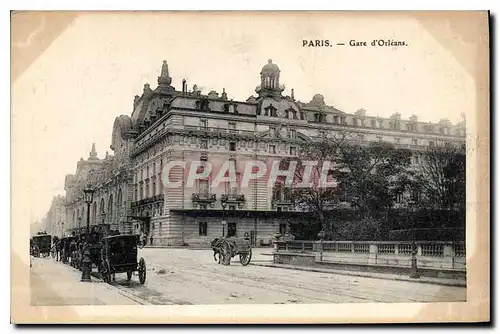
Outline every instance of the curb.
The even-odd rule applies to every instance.
[[[387,277],[379,276],[371,274],[370,273],[366,274],[359,272],[354,272],[335,270],[328,271],[314,268],[300,267],[288,267],[272,264],[262,264],[250,263],[250,265],[275,268],[294,270],[315,272],[340,275],[370,278],[388,280],[404,281],[409,282],[430,284],[446,286],[461,287],[467,287],[466,282],[459,281],[453,282],[429,280],[424,278],[425,279],[414,279],[403,277],[392,277],[394,276]]]

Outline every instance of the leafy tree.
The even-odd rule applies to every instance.
[[[377,143],[375,142],[365,145],[355,143],[347,145],[343,145],[341,152],[343,165],[347,173],[347,177],[343,179],[340,185],[345,194],[346,200],[352,207],[358,211],[360,219],[381,219],[381,213],[386,213],[393,205],[397,196],[404,192],[411,177],[409,169],[411,153],[406,150],[398,150],[392,144],[383,142]]]
[[[327,186],[325,182],[332,182],[337,181],[345,177],[340,154],[341,146],[345,144],[346,140],[346,134],[340,133],[332,138],[324,138],[320,141],[309,143],[301,148],[297,156],[281,160],[280,169],[286,169],[290,168],[290,164],[295,164],[293,183],[291,186],[284,183],[283,180],[278,179],[273,192],[278,194],[284,191],[289,199],[294,203],[296,209],[310,212],[321,227],[325,239],[331,239],[334,234],[333,220],[330,211],[343,195],[342,191],[339,187],[333,186]],[[308,186],[300,186],[304,184],[308,184]]]
[[[465,192],[466,188],[465,171],[465,153],[458,147],[449,145],[437,146],[428,148],[428,150],[419,154],[420,162],[417,176],[419,183],[415,190],[422,192],[425,206],[437,209],[452,210],[450,209],[465,210]]]

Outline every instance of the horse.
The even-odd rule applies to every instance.
[[[214,252],[213,256],[215,261],[219,264],[221,263],[221,257],[222,245],[223,239],[221,238],[216,238],[211,241],[210,245]],[[218,253],[218,261],[216,257],[216,256]]]

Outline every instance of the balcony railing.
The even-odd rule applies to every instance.
[[[165,200],[164,199],[164,194],[160,194],[158,195],[157,195],[139,200],[131,203],[131,207],[136,207],[148,204],[157,202]]]
[[[226,134],[241,135],[254,136],[256,132],[249,130],[239,130],[235,129],[223,128],[208,127],[202,126],[186,125],[185,124],[184,129],[190,131],[195,131],[209,133],[219,133]]]
[[[197,193],[193,193],[191,198],[193,203],[193,206],[196,207],[199,205],[209,205],[214,208],[214,203],[217,201],[216,194],[211,194],[208,192],[199,192]]]

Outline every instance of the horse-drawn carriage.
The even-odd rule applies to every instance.
[[[100,256],[100,261],[98,268],[101,275],[106,282],[110,283],[116,273],[127,273],[127,280],[131,280],[133,272],[138,272],[139,280],[140,284],[144,284],[146,279],[146,265],[145,260],[141,257],[139,261],[137,261],[137,237],[134,235],[115,235],[102,238],[101,243],[102,246]]]
[[[230,237],[232,238],[218,238],[214,239],[211,243],[212,248],[214,251],[214,259],[217,260],[215,257],[217,253],[219,256],[218,262],[224,265],[230,265],[231,259],[232,258],[238,255],[241,263],[244,267],[250,263],[252,255],[252,251],[250,241],[247,239],[236,238]]]
[[[50,255],[51,247],[51,235],[43,234],[41,235],[36,235],[32,237],[31,248],[31,255],[38,257],[40,256],[47,257]]]

